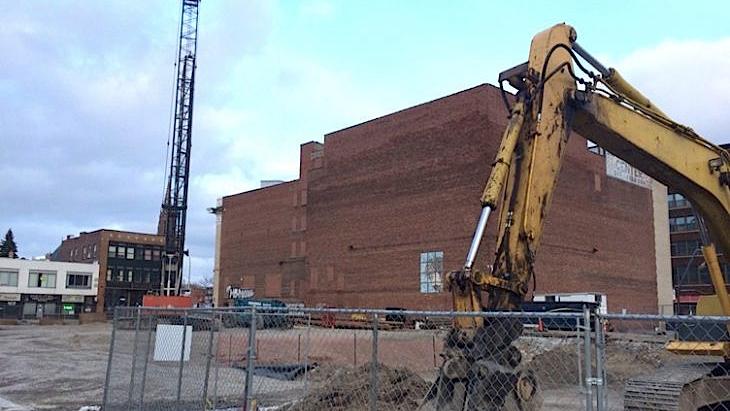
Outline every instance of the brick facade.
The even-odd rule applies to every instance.
[[[424,309],[450,309],[450,297],[447,293],[421,294],[419,287],[419,257],[423,251],[443,251],[445,271],[457,269],[463,264],[479,210],[479,198],[507,120],[498,89],[490,85],[480,86],[326,135],[324,144],[308,143],[301,146],[300,179],[224,198],[220,248],[221,274],[217,285],[220,293],[228,284],[254,288],[257,296],[273,297],[315,305],[359,307],[400,307]],[[571,139],[536,265],[537,292],[606,292],[610,309],[638,312],[657,312],[656,278],[651,191],[606,176],[604,158],[587,151],[585,140],[576,135]],[[483,267],[491,262],[497,226],[491,221],[476,266]]]
[[[137,281],[138,270],[145,269],[155,273],[158,279],[161,268],[161,263],[159,259],[153,260],[152,248],[160,252],[164,244],[164,237],[152,234],[101,229],[91,232],[82,232],[76,237],[68,236],[51,255],[50,259],[54,261],[77,262],[92,262],[97,261],[99,265],[99,283],[97,299],[97,311],[102,312],[120,304],[119,296],[125,297],[123,305],[133,305],[141,304],[141,296],[149,292],[158,293],[160,288],[159,279],[155,282],[148,282]],[[135,249],[128,261],[126,254],[123,259],[115,259],[109,256],[109,244],[122,244]],[[107,273],[109,269],[123,269],[118,267],[128,268],[133,271],[133,281],[110,281]],[[146,261],[145,248],[150,251],[150,259]],[[117,276],[118,272],[113,272],[112,276]]]

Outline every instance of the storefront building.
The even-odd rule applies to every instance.
[[[53,316],[78,317],[80,313],[96,311],[99,270],[99,263],[70,263],[41,260],[32,260],[0,258],[0,318],[37,318]]]

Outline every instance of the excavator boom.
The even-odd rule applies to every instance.
[[[516,311],[527,294],[534,275],[534,265],[568,140],[572,131],[587,137],[605,149],[656,180],[682,193],[696,208],[707,228],[704,252],[712,278],[724,315],[730,315],[730,302],[714,249],[714,242],[723,250],[730,250],[730,154],[667,117],[660,109],[622,78],[616,70],[605,68],[578,44],[575,29],[565,24],[559,24],[536,35],[532,41],[528,61],[502,73],[499,82],[508,81],[518,92],[510,109],[510,119],[481,199],[482,209],[463,269],[448,273],[446,280],[456,311]],[[531,409],[539,406],[538,383],[533,373],[520,366],[519,351],[511,344],[521,335],[522,323],[512,318],[488,319],[463,316],[455,319],[454,329],[447,339],[441,373],[429,395],[438,409],[506,409],[512,404],[519,409]],[[473,266],[488,221],[491,215],[497,215],[498,230],[496,251],[491,272],[481,272]],[[488,382],[475,376],[488,376],[491,381],[500,381],[500,389],[491,389]],[[504,389],[507,380],[512,388]]]

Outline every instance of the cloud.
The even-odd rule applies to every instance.
[[[730,118],[727,114],[727,109],[730,105],[730,37],[713,41],[667,41],[653,47],[637,50],[615,61],[614,65],[625,78],[666,113],[676,121],[691,127],[705,138],[716,143],[730,143]]]
[[[66,235],[101,228],[154,232],[161,202],[171,93],[173,84],[180,2],[131,3],[127,2],[92,3],[80,2],[17,3],[6,9],[0,29],[0,53],[4,56],[0,76],[0,122],[3,126],[0,170],[6,178],[0,179],[0,229],[14,228],[22,256],[37,256],[53,250]],[[198,82],[202,86],[196,92],[196,119],[193,142],[202,153],[193,155],[196,171],[204,175],[215,157],[208,154],[226,145],[206,129],[214,129],[198,115],[210,114],[219,102],[227,100],[231,71],[238,60],[262,51],[270,30],[271,18],[267,3],[227,1],[201,5]],[[189,244],[196,247],[193,272],[209,273],[212,268],[212,243],[214,224],[204,213],[204,205],[210,205],[208,199],[190,195],[191,221]],[[235,123],[221,121],[222,116],[212,116],[222,129],[236,127]]]

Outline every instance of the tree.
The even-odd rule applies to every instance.
[[[213,278],[214,277],[210,276],[209,277],[205,277],[201,279],[196,284],[203,288],[208,288],[213,286],[214,284]]]
[[[14,236],[12,231],[13,230],[9,229],[6,234],[4,239],[0,243],[0,257],[18,258],[17,245],[14,240]]]

